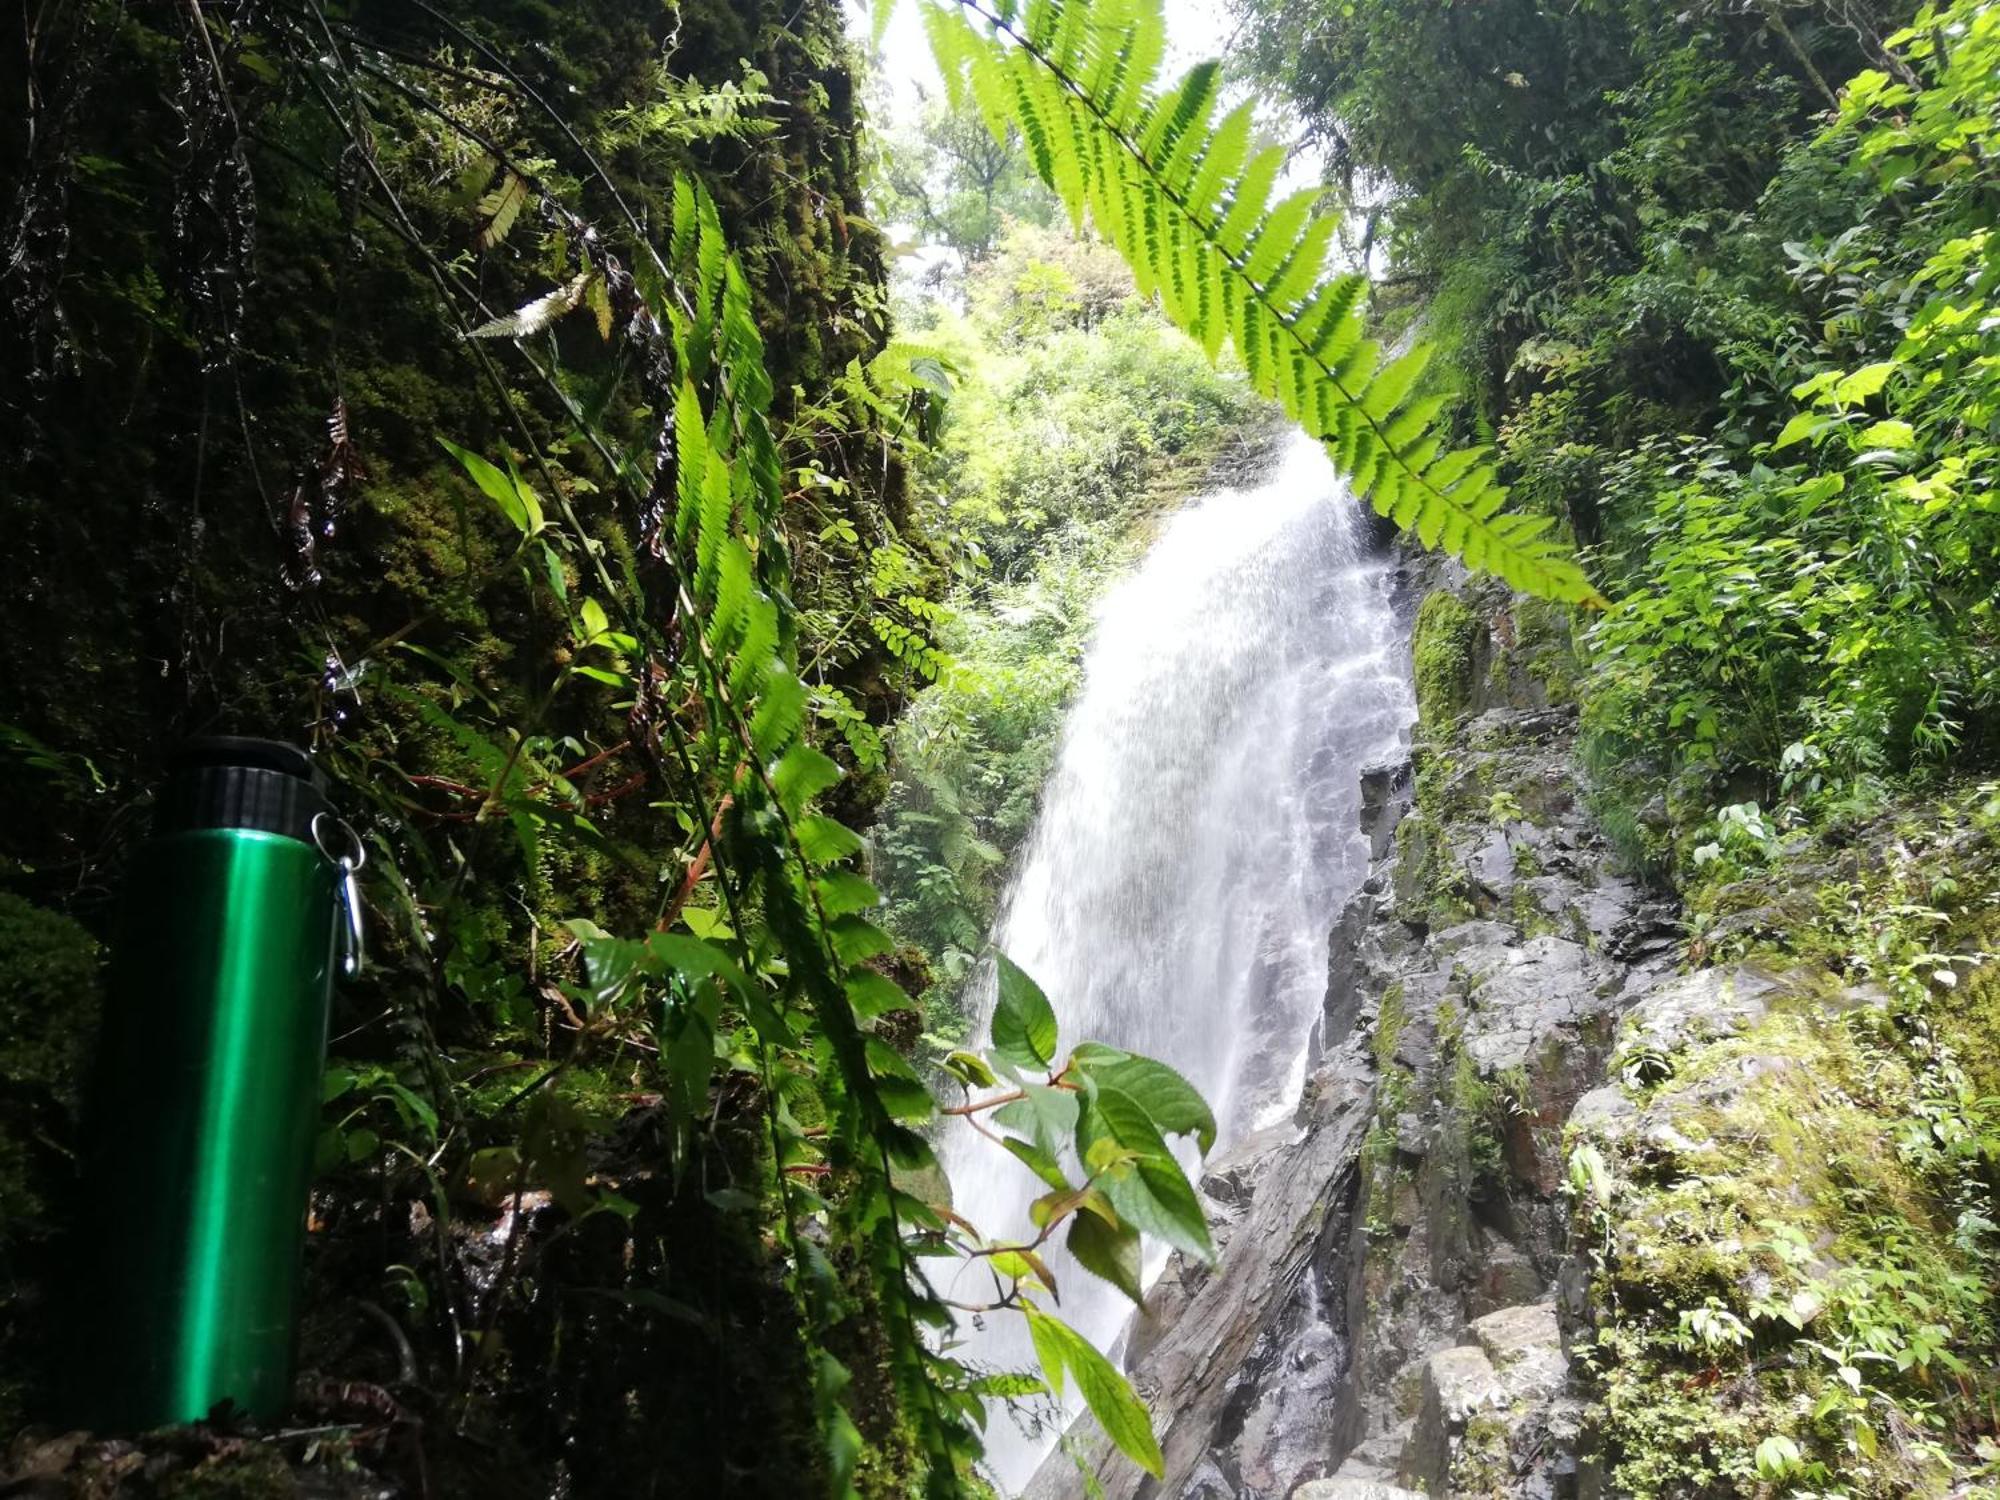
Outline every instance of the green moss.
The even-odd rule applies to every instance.
[[[53,1207],[70,1175],[79,1096],[99,1010],[99,949],[94,939],[76,921],[0,892],[0,1373],[0,1431],[18,1426],[39,1341],[31,1325],[37,1301],[32,1292],[54,1237]]]
[[[50,1148],[68,1137],[97,1014],[98,950],[96,942],[77,922],[0,892],[0,1032],[0,1254],[20,1235],[37,1232],[51,1175],[60,1168],[62,1150]]]
[[[1424,598],[1418,612],[1413,641],[1414,677],[1420,724],[1433,734],[1443,732],[1469,702],[1476,671],[1475,651],[1485,628],[1477,615],[1456,593],[1437,589]]]
[[[1396,1048],[1403,1028],[1407,1021],[1407,1011],[1403,984],[1399,980],[1386,987],[1381,998],[1372,1044],[1373,1053],[1378,1068],[1385,1077],[1391,1069]]]
[[[1489,1496],[1501,1500],[1518,1492],[1510,1451],[1511,1427],[1505,1419],[1495,1414],[1481,1412],[1470,1418],[1452,1458],[1449,1493],[1467,1500]]]
[[[1458,1006],[1446,1003],[1437,1012],[1437,1037],[1440,1055],[1448,1060],[1444,1081],[1442,1122],[1448,1146],[1437,1153],[1438,1159],[1461,1163],[1466,1180],[1459,1185],[1469,1192],[1478,1182],[1499,1176],[1504,1166],[1502,1119],[1502,1097],[1492,1081],[1482,1075],[1474,1058],[1463,1045],[1464,1013]]]
[[[1954,1478],[1949,1454],[1958,1424],[1938,1406],[1938,1372],[1959,1366],[1974,1405],[1989,1398],[1996,1321],[1984,1255],[1957,1225],[1949,1181],[1961,1169],[1930,1149],[1921,1126],[1929,1089],[1893,1027],[1867,1011],[1838,1018],[1803,1003],[1778,1008],[1751,1029],[1665,1059],[1672,1071],[1648,1094],[1647,1146],[1613,1154],[1619,1189],[1598,1267],[1599,1346],[1590,1360],[1613,1487],[1636,1496],[1682,1493],[1752,1475],[1755,1443],[1777,1431],[1792,1437],[1852,1495],[1942,1495]],[[1855,1422],[1884,1423],[1914,1439],[1869,1453],[1851,1438]],[[1715,1334],[1688,1320],[1697,1308],[1725,1312],[1742,1332]],[[1858,1369],[1861,1385],[1850,1410],[1841,1394],[1840,1367]],[[1730,1391],[1727,1403],[1688,1400],[1695,1381]]]
[[[280,1450],[263,1444],[233,1445],[192,1469],[169,1477],[159,1489],[163,1500],[276,1500],[301,1494],[301,1486]]]

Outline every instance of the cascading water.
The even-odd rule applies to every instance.
[[[1365,872],[1368,849],[1357,829],[1360,769],[1395,752],[1414,714],[1385,561],[1368,553],[1361,510],[1315,443],[1295,432],[1262,482],[1205,496],[1172,519],[1137,570],[1102,600],[1077,702],[995,942],[1045,989],[1060,1019],[1064,1046],[1091,1039],[1169,1061],[1202,1091],[1220,1121],[1221,1143],[1286,1113],[1302,1080],[1307,1036],[1324,994],[1329,926]],[[988,1234],[1016,1234],[1029,1227],[1028,1204],[1045,1189],[1023,1166],[961,1124],[941,1143],[958,1211]],[[1058,1250],[1046,1256],[1062,1290],[1061,1315],[1100,1348],[1111,1348],[1132,1308]],[[1018,1490],[1052,1442],[1052,1434],[1023,1435],[998,1414],[988,1427],[988,1462],[1004,1489]],[[1035,1367],[1022,1318],[1003,1311],[969,1334],[961,1354],[1001,1368]],[[957,1293],[972,1301],[988,1289],[969,1280]]]

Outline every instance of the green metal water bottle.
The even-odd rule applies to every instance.
[[[97,1431],[132,1431],[204,1419],[220,1405],[252,1417],[271,1417],[289,1405],[303,1238],[332,982],[337,968],[359,966],[359,929],[352,877],[362,855],[303,751],[263,739],[209,739],[186,746],[172,759],[150,837],[133,858],[113,961],[85,1163],[87,1198],[79,1266],[88,1267],[74,1326],[87,1333],[72,1350],[71,1421]]]

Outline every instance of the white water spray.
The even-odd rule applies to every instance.
[[[1137,570],[1104,597],[1060,753],[995,942],[1043,986],[1060,1018],[1063,1048],[1088,1039],[1160,1058],[1182,1071],[1214,1106],[1223,1143],[1288,1112],[1300,1085],[1309,1030],[1325,993],[1328,929],[1366,871],[1367,847],[1357,828],[1360,769],[1395,752],[1414,713],[1385,561],[1368,556],[1362,511],[1316,444],[1296,432],[1260,483],[1205,496],[1174,517]],[[1046,1189],[1020,1164],[961,1124],[941,1144],[958,1211],[989,1235],[1029,1233],[1028,1204]],[[1102,1350],[1112,1348],[1132,1308],[1058,1250],[1046,1256],[1063,1292],[1059,1313]],[[987,1430],[988,1464],[1008,1492],[1020,1489],[1053,1440],[1019,1434],[997,1410]],[[1022,1318],[1001,1311],[959,1353],[998,1368],[1036,1367]],[[955,1294],[978,1301],[991,1287],[968,1274]]]

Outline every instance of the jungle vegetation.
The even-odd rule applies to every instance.
[[[1997,252],[2000,15],[1989,5],[1331,4],[1245,0],[1253,72],[1289,97],[1332,161],[1331,188],[1389,289],[1440,349],[1426,377],[1452,432],[1489,440],[1517,504],[1562,519],[1610,609],[1572,618],[1582,741],[1598,818],[1633,870],[1684,898],[1691,964],[1747,958],[1829,989],[1882,995],[1880,1015],[1781,1022],[1664,1086],[1696,1089],[1752,1049],[1799,1059],[1813,1083],[1760,1115],[1713,1118],[1722,1149],[1699,1174],[1610,1175],[1593,1147],[1574,1161],[1578,1243],[1591,1247],[1596,1343],[1585,1340],[1602,1479],[1614,1493],[1946,1494],[1992,1482],[2000,1113],[1993,1072],[1994,822],[2000,564],[2000,257]],[[1454,599],[1441,595],[1416,657],[1453,656]],[[1643,1099],[1671,1069],[1633,1056],[1622,1074]]]
[[[1244,0],[1257,70],[1335,150],[1338,181],[1273,199],[1285,156],[1210,64],[1162,78],[1163,22],[1151,0],[917,0],[947,86],[923,151],[869,155],[853,45],[831,3],[274,0],[50,1],[6,48],[6,533],[0,743],[20,794],[1,809],[0,1426],[36,1416],[51,1348],[95,957],[167,743],[195,731],[282,733],[311,744],[367,843],[373,966],[339,1001],[313,1205],[302,1419],[285,1461],[444,1493],[974,1493],[988,1403],[1074,1386],[1128,1455],[1158,1465],[1148,1412],[1108,1361],[1064,1326],[1038,1248],[1058,1232],[1087,1267],[1134,1293],[1141,1234],[1205,1256],[1208,1228],[1167,1137],[1213,1140],[1208,1109],[1169,1069],[1059,1033],[1049,999],[1001,957],[991,1043],[970,1052],[957,1004],[1073,677],[1090,594],[1165,499],[1281,412],[1324,442],[1358,494],[1417,540],[1569,611],[1608,821],[1657,878],[1698,886],[1991,760],[1995,709],[1995,83],[2000,23],[1989,3],[1717,7]],[[1989,1387],[1965,1351],[1991,1348],[1989,1298],[1967,1293],[1883,1375],[1762,1466],[1837,1493],[1872,1399],[1958,1450]],[[928,1141],[942,1107],[985,1116],[1049,1191],[1031,1225],[970,1225],[954,1216]],[[1958,1265],[1989,1269],[1997,1128],[1950,1083],[1932,1169],[1964,1189]],[[983,1370],[953,1356],[943,1266],[967,1265],[1034,1334],[1040,1371]],[[892,309],[880,219],[909,214],[971,262],[963,308]],[[1391,356],[1366,331],[1372,271],[1426,340]],[[270,1459],[223,1437],[190,1460],[206,1474]]]

